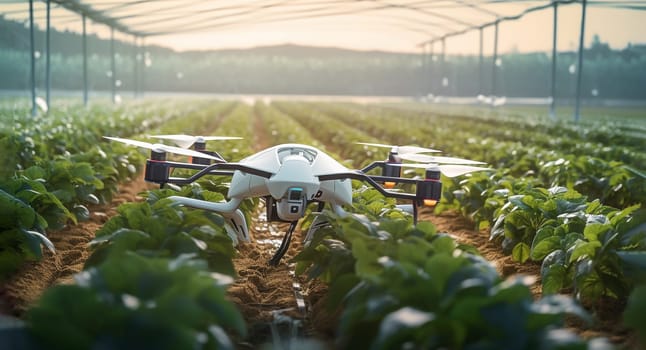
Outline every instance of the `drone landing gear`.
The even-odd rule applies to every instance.
[[[269,262],[271,266],[276,266],[279,264],[280,260],[288,250],[291,240],[292,235],[297,225],[297,221],[292,221],[290,226],[282,241],[280,246],[272,258]]]

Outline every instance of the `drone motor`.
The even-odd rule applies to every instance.
[[[440,180],[441,174],[440,170],[437,167],[433,168],[426,169],[425,174],[425,180],[418,183],[416,188],[417,205],[434,206],[441,199],[442,189],[442,184]]]
[[[151,150],[151,157],[146,162],[145,173],[144,177],[146,181],[160,184],[167,183],[170,175],[170,167],[166,161],[166,152],[163,151]]]

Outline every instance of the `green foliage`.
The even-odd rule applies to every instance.
[[[623,320],[625,325],[635,330],[639,337],[641,344],[646,344],[646,313],[643,312],[646,310],[646,285],[640,285],[633,290],[630,295],[623,316]]]
[[[606,161],[585,155],[586,156],[566,156],[553,161],[546,162],[539,171],[539,177],[552,186],[561,185],[585,194],[589,197],[598,199],[605,204],[617,207],[623,207],[646,200],[644,188],[646,183],[643,177],[638,177],[620,162],[616,161]]]
[[[224,287],[233,282],[231,277],[206,271],[206,262],[195,259],[189,255],[182,255],[172,259],[153,258],[127,252],[112,256],[101,265],[91,268],[76,276],[76,284],[56,286],[47,290],[37,304],[28,311],[27,318],[30,331],[44,347],[51,349],[126,348],[151,349],[234,349],[233,343],[224,330],[233,330],[244,337],[246,328],[241,315],[232,303],[226,300]]]
[[[562,296],[550,296],[535,302],[528,286],[529,280],[522,278],[501,281],[494,267],[477,254],[472,247],[456,243],[450,236],[436,233],[433,224],[422,222],[413,227],[410,217],[390,218],[382,214],[389,210],[382,197],[359,188],[354,195],[360,197],[361,206],[357,210],[369,208],[368,215],[352,214],[341,218],[327,211],[320,214],[328,224],[315,231],[311,240],[296,257],[296,273],[319,279],[329,284],[327,304],[331,310],[341,310],[336,346],[340,348],[360,348],[383,349],[408,347],[417,348],[550,348],[577,349],[586,347],[586,342],[561,328],[565,314],[572,314],[589,321],[587,313],[570,298]],[[384,210],[375,210],[380,204]]]
[[[497,212],[496,222],[491,229],[490,236],[492,240],[504,237],[503,245],[513,250],[514,261],[525,262],[529,257],[529,247],[539,229],[557,220],[559,216],[581,211],[586,205],[586,198],[578,193],[563,187],[555,187],[547,190],[539,188],[528,189],[521,194],[509,196],[507,201]]]
[[[585,197],[574,191],[561,187],[555,187],[548,190],[537,188],[526,190],[520,194],[509,196],[507,202],[496,212],[497,218],[491,230],[491,240],[502,239],[502,247],[517,261],[522,263],[530,259],[542,262],[541,269],[543,292],[547,294],[556,293],[564,288],[573,287],[579,298],[586,300],[594,300],[604,295],[620,298],[626,298],[633,284],[644,278],[639,272],[642,254],[646,248],[643,240],[646,235],[643,210],[638,210],[638,206],[629,207],[621,211],[600,204],[598,200],[589,203]]]
[[[89,163],[94,170],[97,182],[101,182],[101,186],[95,187],[93,193],[89,194],[85,191],[86,195],[81,200],[95,205],[96,200],[101,203],[110,203],[114,194],[118,193],[119,184],[133,178],[141,172],[145,159],[143,154],[132,148],[120,147],[113,145],[110,147],[101,147],[104,145],[98,145],[82,153],[78,153],[70,156],[70,161],[74,163]],[[86,185],[86,190],[91,188]]]
[[[559,292],[563,288],[573,287],[578,298],[591,301],[603,296],[610,296],[624,300],[636,284],[646,282],[646,276],[643,271],[646,264],[646,214],[637,207],[631,207],[621,211],[613,210],[591,203],[585,210],[565,216],[540,229],[534,239],[532,250],[532,259],[542,261],[541,271],[543,283],[543,292],[547,294]]]
[[[17,270],[26,261],[36,261],[42,258],[42,244],[54,253],[54,245],[45,235],[45,230],[50,224],[55,227],[72,217],[55,196],[45,190],[41,183],[23,178],[15,178],[7,181],[0,181],[0,238],[0,281],[4,280]],[[40,209],[45,216],[41,215],[35,208]]]
[[[16,171],[22,168],[24,164],[33,164],[35,153],[35,146],[34,141],[29,135],[24,132],[18,132],[10,134],[0,134],[0,149],[4,150],[0,154],[0,164],[4,164],[0,169],[0,177],[5,178],[13,176]]]
[[[146,256],[171,258],[186,254],[193,254],[208,262],[210,270],[234,276],[235,272],[231,259],[235,253],[231,240],[223,226],[224,222],[220,215],[206,211],[185,208],[165,197],[173,195],[191,196],[191,190],[194,198],[198,193],[202,200],[206,196],[210,200],[219,200],[224,198],[218,193],[202,192],[196,185],[187,187],[180,194],[170,189],[149,191],[146,202],[124,203],[117,208],[119,215],[112,218],[96,233],[96,237],[91,243],[93,252],[86,262],[86,267],[101,265],[110,256],[128,251],[132,251]]]
[[[37,259],[40,255],[40,248],[36,241],[48,242],[45,237],[37,238],[48,229],[60,229],[69,222],[75,223],[89,219],[90,213],[88,206],[101,203],[108,203],[116,192],[118,184],[133,178],[141,170],[145,158],[138,150],[120,145],[98,144],[103,135],[112,135],[124,132],[136,132],[178,116],[179,112],[173,109],[171,113],[165,111],[166,103],[150,104],[144,103],[124,109],[95,105],[89,109],[82,106],[65,106],[51,111],[46,115],[31,116],[27,109],[0,107],[0,147],[3,151],[0,156],[3,166],[0,172],[0,189],[24,202],[27,207],[20,209],[22,213],[34,214],[37,219],[33,227],[14,220],[12,225],[6,221],[13,218],[8,215],[2,231],[13,232],[2,235],[7,242],[3,250],[7,254],[2,259],[3,275],[18,268],[25,259]],[[29,249],[20,247],[25,238],[32,243]],[[4,211],[9,214],[13,209]]]
[[[409,215],[396,208],[396,199],[385,197],[378,191],[372,187],[364,186],[354,187],[352,204],[354,212],[361,213],[371,219],[376,220],[379,218],[404,219],[410,219]]]
[[[33,166],[26,169],[20,174],[32,180],[41,179],[45,179],[44,183],[48,190],[58,198],[66,207],[71,208],[76,220],[84,221],[89,219],[85,205],[90,204],[98,204],[99,200],[94,193],[98,190],[103,189],[103,183],[96,175],[92,166],[88,163],[79,163],[66,159],[59,159],[46,162],[42,165],[45,167]]]
[[[585,348],[585,343],[561,329],[563,313],[581,313],[573,301],[553,295],[564,289],[575,291],[575,296],[589,302],[608,295],[622,300],[645,279],[645,213],[634,205],[646,199],[643,146],[639,127],[608,123],[574,125],[492,116],[493,112],[479,109],[477,115],[448,115],[433,110],[434,105],[370,105],[275,102],[250,106],[231,103],[213,104],[209,101],[182,103],[156,101],[154,106],[144,101],[118,108],[64,109],[30,119],[27,111],[0,112],[7,123],[0,124],[0,147],[11,151],[0,156],[6,163],[4,180],[0,188],[18,201],[11,223],[4,216],[0,222],[12,225],[3,236],[28,257],[44,242],[38,235],[25,236],[19,225],[40,222],[42,229],[25,228],[27,232],[42,233],[85,214],[87,204],[108,201],[118,182],[134,177],[146,156],[136,149],[113,143],[100,143],[101,135],[129,136],[157,126],[166,133],[200,134],[202,130],[217,128],[219,134],[246,137],[215,149],[229,159],[237,159],[252,153],[253,126],[261,120],[270,123],[266,136],[273,142],[314,142],[311,137],[332,140],[342,158],[352,159],[356,165],[386,154],[387,150],[350,146],[356,140],[419,145],[442,149],[450,155],[487,161],[496,171],[442,179],[444,192],[438,210],[456,210],[473,220],[477,229],[490,227],[493,239],[500,240],[516,260],[541,262],[544,299],[535,303],[529,296],[526,279],[503,281],[473,248],[456,243],[449,235],[436,233],[432,224],[423,222],[413,227],[411,217],[375,190],[354,184],[353,206],[345,209],[362,214],[339,218],[326,210],[321,216],[328,225],[317,230],[311,241],[295,259],[297,272],[329,282],[328,307],[342,310],[339,346],[366,348],[365,338],[373,348],[410,347],[507,348],[506,339],[517,348]],[[99,315],[114,310],[123,322],[149,321],[144,307],[140,316],[128,307],[144,299],[130,290],[146,287],[150,274],[142,271],[136,286],[109,285],[123,294],[117,297],[104,290],[106,276],[129,271],[126,265],[112,271],[113,262],[128,254],[137,257],[129,262],[182,260],[190,265],[208,266],[210,270],[233,275],[231,241],[222,227],[222,218],[216,214],[179,207],[165,198],[174,194],[215,201],[223,200],[227,183],[209,178],[175,192],[168,189],[149,192],[146,202],[125,204],[97,235],[86,271],[77,277],[93,275],[91,286],[57,289],[56,304],[74,305],[73,300],[88,300],[88,309]],[[194,341],[190,332],[168,330],[168,343],[180,347],[179,340]],[[62,313],[87,320],[81,311],[68,306],[51,319],[64,320]],[[242,208],[248,218],[258,200],[244,200]],[[77,339],[104,339],[85,330]],[[201,326],[197,339],[206,339],[205,328]],[[632,313],[626,316],[632,326],[637,324]],[[16,205],[12,198],[2,202]],[[136,328],[148,337],[146,329]]]
[[[297,263],[297,273],[307,273],[310,278],[317,277],[329,283],[328,306],[333,310],[342,307],[337,344],[341,348],[359,348],[385,349],[409,346],[416,348],[556,348],[560,346],[573,349],[585,346],[585,342],[570,333],[566,340],[549,336],[553,329],[562,325],[564,314],[573,314],[588,320],[586,312],[569,298],[561,296],[553,296],[534,302],[525,279],[511,279],[502,283],[494,267],[477,255],[472,254],[470,247],[457,244],[449,236],[435,233],[433,226],[422,224],[413,228],[411,221],[383,218],[373,223],[367,218],[355,214],[341,219],[328,212],[324,212],[330,226],[318,230],[310,243],[294,259]]]

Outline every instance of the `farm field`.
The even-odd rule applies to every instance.
[[[139,99],[116,106],[97,104],[88,109],[74,104],[30,118],[28,109],[8,103],[0,105],[0,159],[5,166],[0,171],[0,282],[0,343],[19,348],[246,348],[394,348],[563,349],[640,348],[646,344],[644,305],[646,284],[646,109],[583,111],[593,116],[578,125],[569,123],[564,111],[554,123],[534,109],[510,108],[497,113],[488,108],[448,107],[418,103],[364,103],[307,101],[184,99]],[[351,216],[343,219],[324,209],[329,226],[317,231],[309,246],[301,243],[314,217],[314,205],[296,231],[291,248],[276,268],[267,264],[288,225],[266,221],[263,200],[246,200],[242,206],[254,241],[234,246],[218,214],[173,205],[168,197],[176,194],[215,201],[224,200],[229,178],[215,176],[183,188],[158,188],[143,181],[143,168],[148,152],[101,139],[107,135],[150,141],[145,135],[178,134],[240,136],[242,140],[209,142],[207,147],[232,162],[279,143],[300,143],[316,146],[354,170],[388,156],[388,149],[355,144],[361,142],[424,146],[442,150],[444,155],[484,161],[492,170],[443,179],[443,198],[437,206],[423,209],[418,225],[390,199],[355,181]],[[405,177],[423,176],[422,169],[404,170]]]

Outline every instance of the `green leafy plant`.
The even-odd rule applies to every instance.
[[[234,305],[226,299],[224,287],[233,282],[232,277],[206,271],[207,263],[189,255],[181,255],[174,259],[152,258],[128,252],[112,256],[100,266],[90,268],[75,276],[76,285],[61,285],[50,288],[27,314],[27,324],[31,333],[42,346],[53,349],[124,348],[153,349],[234,349],[233,343],[224,330],[233,330],[243,337],[247,332],[241,315]]]
[[[491,229],[490,238],[494,240],[503,237],[503,248],[507,253],[511,253],[514,260],[521,262],[527,261],[530,257],[531,250],[530,246],[539,229],[553,222],[561,215],[578,211],[586,207],[586,198],[578,193],[563,187],[554,187],[549,189],[535,188],[530,189],[521,194],[509,196],[508,201],[497,213],[496,221]]]
[[[646,310],[646,285],[640,285],[633,290],[630,295],[625,309],[623,315],[623,321],[625,325],[635,330],[639,338],[638,342],[642,345],[646,345],[646,313],[643,312]]]
[[[297,273],[307,273],[310,278],[316,277],[329,283],[328,306],[333,310],[342,310],[338,331],[337,347],[384,349],[405,347],[422,348],[496,348],[512,346],[518,348],[579,348],[587,343],[561,328],[565,314],[573,314],[588,320],[587,313],[570,298],[556,295],[535,302],[528,286],[528,280],[520,278],[501,281],[494,267],[477,255],[471,247],[458,244],[447,235],[435,233],[433,226],[422,223],[415,227],[407,220],[382,218],[376,223],[360,215],[339,218],[326,211],[327,220],[331,225],[317,231],[309,245],[293,259],[297,262]]]
[[[22,265],[24,261],[31,260],[40,260],[42,256],[41,244],[45,245],[54,253],[54,246],[44,234],[38,231],[43,231],[43,225],[46,225],[46,221],[40,216],[27,204],[10,194],[0,189],[0,210],[3,214],[0,220],[0,281],[4,280]]]
[[[23,171],[22,175],[32,179],[45,179],[44,183],[47,187],[66,207],[70,208],[77,220],[84,221],[89,219],[89,212],[86,206],[88,204],[98,204],[99,200],[94,193],[98,190],[103,189],[103,183],[96,175],[95,171],[89,163],[77,163],[67,159],[60,159],[47,162],[44,167],[38,166],[33,166]]]
[[[572,286],[578,297],[585,300],[595,300],[602,296],[607,296],[624,300],[635,286],[646,281],[645,269],[646,265],[646,212],[637,206],[633,206],[620,211],[613,210],[605,214],[586,214],[582,234],[574,233],[565,234],[566,230],[562,226],[546,230],[536,237],[545,243],[546,251],[553,249],[543,260],[541,271],[543,279],[543,289],[545,293],[554,293],[564,288]],[[588,211],[594,211],[601,207],[597,202],[597,206],[591,205]]]
[[[40,260],[42,256],[42,244],[54,253],[54,244],[45,236],[45,231],[48,227],[55,228],[61,228],[68,219],[75,219],[54,195],[46,190],[44,185],[38,181],[21,177],[7,180],[0,182],[0,230],[0,280],[4,280],[21,266],[26,261]]]
[[[185,208],[165,197],[173,195],[188,195],[193,188],[203,198],[216,201],[223,199],[222,194],[198,190],[197,186],[185,188],[182,194],[169,189],[150,191],[146,202],[126,203],[118,207],[119,215],[112,218],[96,233],[96,237],[91,243],[93,250],[91,255],[86,262],[86,266],[95,266],[100,264],[111,255],[127,251],[133,251],[146,256],[165,257],[174,257],[184,254],[194,254],[208,262],[210,267],[215,271],[232,275],[236,275],[231,258],[236,254],[232,243],[223,226],[225,222],[220,215],[205,211]]]

